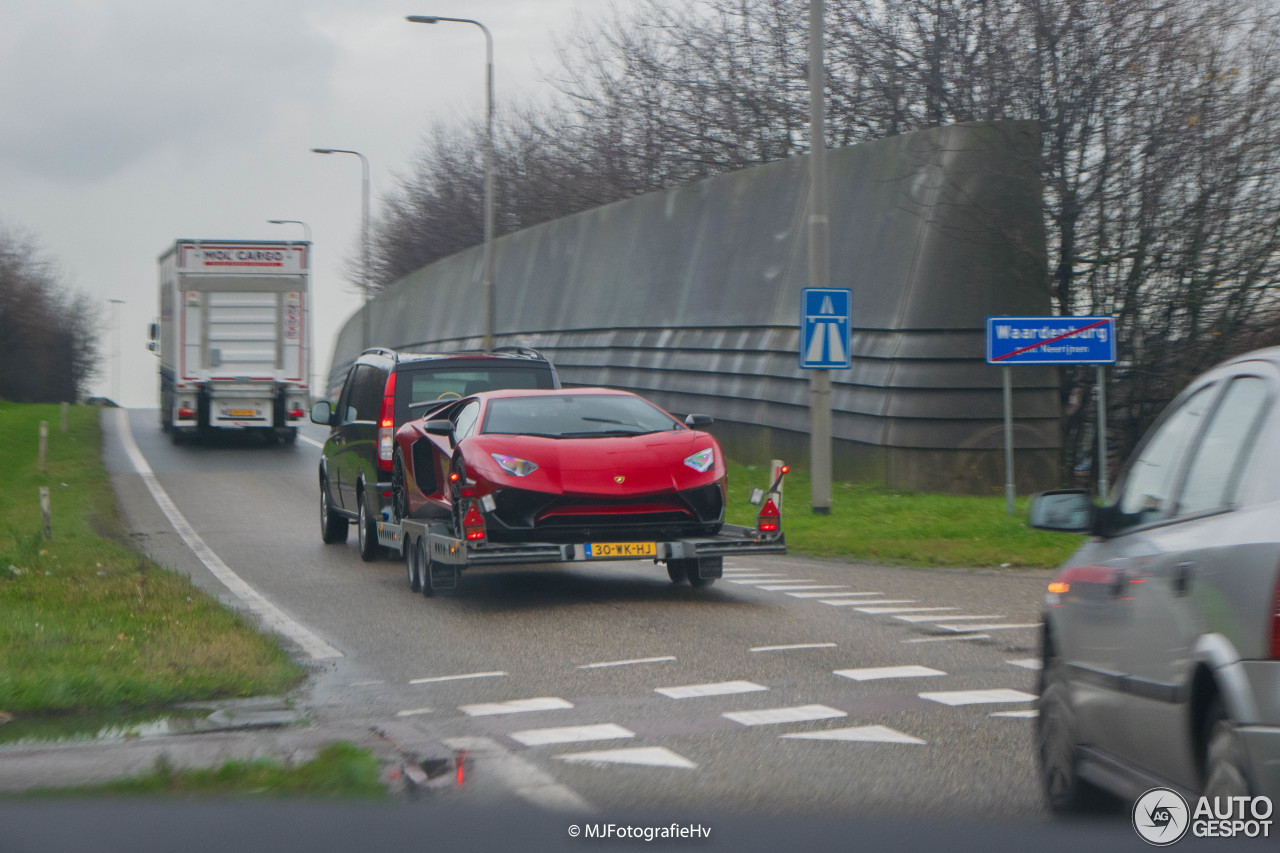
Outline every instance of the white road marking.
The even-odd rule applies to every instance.
[[[902,665],[904,666],[870,668],[835,670],[834,674],[857,681],[865,681],[886,679],[944,676],[948,673],[925,666],[917,665]]]
[[[973,620],[987,620],[1005,618],[999,615],[901,615],[894,618],[907,622],[913,623],[932,622],[955,622]]]
[[[838,646],[833,642],[825,642],[824,643],[798,644],[771,646],[753,647],[749,651],[754,653],[761,652],[823,648],[833,648]]]
[[[526,730],[513,733],[510,737],[526,746],[569,743],[634,737],[634,732],[615,724],[600,724],[596,725],[571,726]]]
[[[494,671],[490,672],[483,672],[464,674],[426,677],[409,680],[409,684],[420,684],[484,678],[499,677],[508,675],[503,671]]]
[[[882,725],[881,724],[812,732],[792,733],[779,736],[783,738],[794,739],[870,742],[910,744],[925,744],[923,740]]]
[[[592,663],[578,666],[577,669],[590,669],[632,665],[650,663],[674,661],[677,659],[673,656],[663,656],[646,658]]]
[[[745,726],[752,726],[787,723],[846,717],[848,713],[827,706],[811,705],[785,707],[752,711],[723,713],[721,716]]]
[[[931,611],[953,611],[957,609],[953,607],[889,607],[872,604],[871,606],[855,608],[858,612],[869,614],[889,614],[912,613]]]
[[[432,712],[432,708],[419,708],[417,709],[411,709],[398,711],[395,715],[397,717],[406,717],[427,714]]]
[[[349,685],[352,687],[356,687],[378,685],[384,684],[386,681],[378,680],[368,680],[364,681],[354,682]]]
[[[592,813],[598,811],[578,794],[529,762],[512,754],[491,738],[483,737],[457,737],[444,740],[444,745],[451,750],[466,751],[479,772],[503,785],[517,796],[537,807],[577,814]]]
[[[641,747],[580,753],[557,755],[555,759],[578,763],[615,764],[623,764],[686,769],[693,769],[697,767],[695,763],[672,751],[663,747]]]
[[[676,699],[692,698],[735,694],[768,690],[767,687],[747,681],[730,681],[659,688],[654,691],[671,698]]]
[[[1025,659],[1007,660],[1006,663],[1018,667],[1024,668],[1029,670],[1038,671],[1042,669],[1042,661],[1037,658],[1023,658]]]
[[[786,576],[780,573],[771,573],[759,572],[742,569],[736,570],[725,568],[722,573],[726,579],[731,577],[737,579],[780,579]]]
[[[801,592],[799,591],[820,590],[848,589],[848,585],[796,585],[793,581],[786,584],[768,585],[762,585],[757,588],[768,591]]]
[[[991,704],[1033,701],[1038,697],[1021,691],[1010,689],[986,689],[984,690],[955,691],[920,693],[918,697],[950,706],[974,704]]]
[[[534,698],[492,703],[483,703],[459,706],[459,710],[470,716],[483,716],[574,708],[573,704],[557,697],[540,697]]]
[[[915,600],[891,600],[871,602],[855,599],[840,599],[832,598],[830,599],[820,599],[821,603],[836,606],[853,606],[858,605],[867,606],[868,604],[885,605],[915,604]]]
[[[940,624],[936,626],[940,629],[961,632],[1004,630],[1035,628],[1041,627],[1039,623],[995,623],[991,624],[983,624],[962,626],[958,625]]]
[[[462,681],[468,679],[494,679],[507,674],[504,672],[468,672],[464,675],[434,675],[424,679],[410,679],[407,683],[414,684],[433,684],[437,681]]]
[[[995,717],[1020,718],[1034,718],[1038,717],[1038,710],[1034,709],[1029,710],[1011,711],[993,712],[988,716]]]
[[[731,578],[725,578],[726,582],[742,585],[750,585],[775,584],[781,582],[777,579],[763,580]],[[814,579],[799,579],[801,580],[792,581],[788,582],[800,584],[814,582]]]
[[[991,639],[990,635],[984,634],[962,634],[954,636],[950,636],[919,638],[908,639],[903,641],[903,643],[913,644],[922,643],[951,642],[966,641],[984,639]]]
[[[305,626],[288,616],[230,569],[192,527],[163,488],[133,438],[128,418],[128,409],[116,409],[121,441],[133,467],[159,507],[175,530],[199,560],[217,579],[270,629],[285,636],[297,644],[313,659],[344,658],[343,653],[322,640]]]
[[[323,449],[324,443],[316,440],[304,435],[300,432],[298,434],[298,439],[319,449]]]
[[[829,598],[833,599],[838,598],[858,598],[865,599],[883,595],[883,593],[875,592],[852,592],[840,593],[818,592],[789,592],[788,595],[799,598]],[[858,603],[870,603],[865,600]]]

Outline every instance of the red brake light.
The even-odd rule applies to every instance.
[[[464,538],[469,541],[479,541],[484,540],[486,535],[483,517],[473,502],[464,516],[463,523]]]
[[[757,522],[758,530],[763,533],[777,533],[780,529],[780,513],[772,497],[766,499],[759,512]]]
[[[178,419],[183,420],[190,420],[195,418],[196,414],[195,410],[188,408],[179,408],[177,414]]]
[[[391,472],[393,465],[394,441],[394,411],[396,376],[396,372],[391,372],[388,377],[382,402],[379,424],[378,455],[379,467],[383,472]]]

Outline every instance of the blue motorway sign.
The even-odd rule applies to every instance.
[[[1113,364],[1116,360],[1114,317],[987,317],[986,361],[991,364],[1009,365],[1018,364]]]
[[[800,367],[807,369],[832,369],[847,368],[851,366],[851,319],[852,293],[851,289],[827,288],[803,288],[800,318]]]

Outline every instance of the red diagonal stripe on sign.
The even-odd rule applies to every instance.
[[[1023,347],[992,359],[992,361],[1001,361],[1058,341],[1087,330],[1108,324],[1108,319],[1104,319],[1094,323],[1078,328],[1034,344]]]

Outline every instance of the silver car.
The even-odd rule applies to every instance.
[[[1041,529],[1089,533],[1092,537],[1067,561],[1047,591],[1043,617],[1043,652],[1037,746],[1043,784],[1054,811],[1075,811],[1099,800],[1100,789],[1130,799],[1159,784],[1209,796],[1264,795],[1280,799],[1280,404],[1280,347],[1239,356],[1197,378],[1171,403],[1145,437],[1116,486],[1111,504],[1099,507],[1082,491],[1045,492],[1033,499],[1029,523]]]

